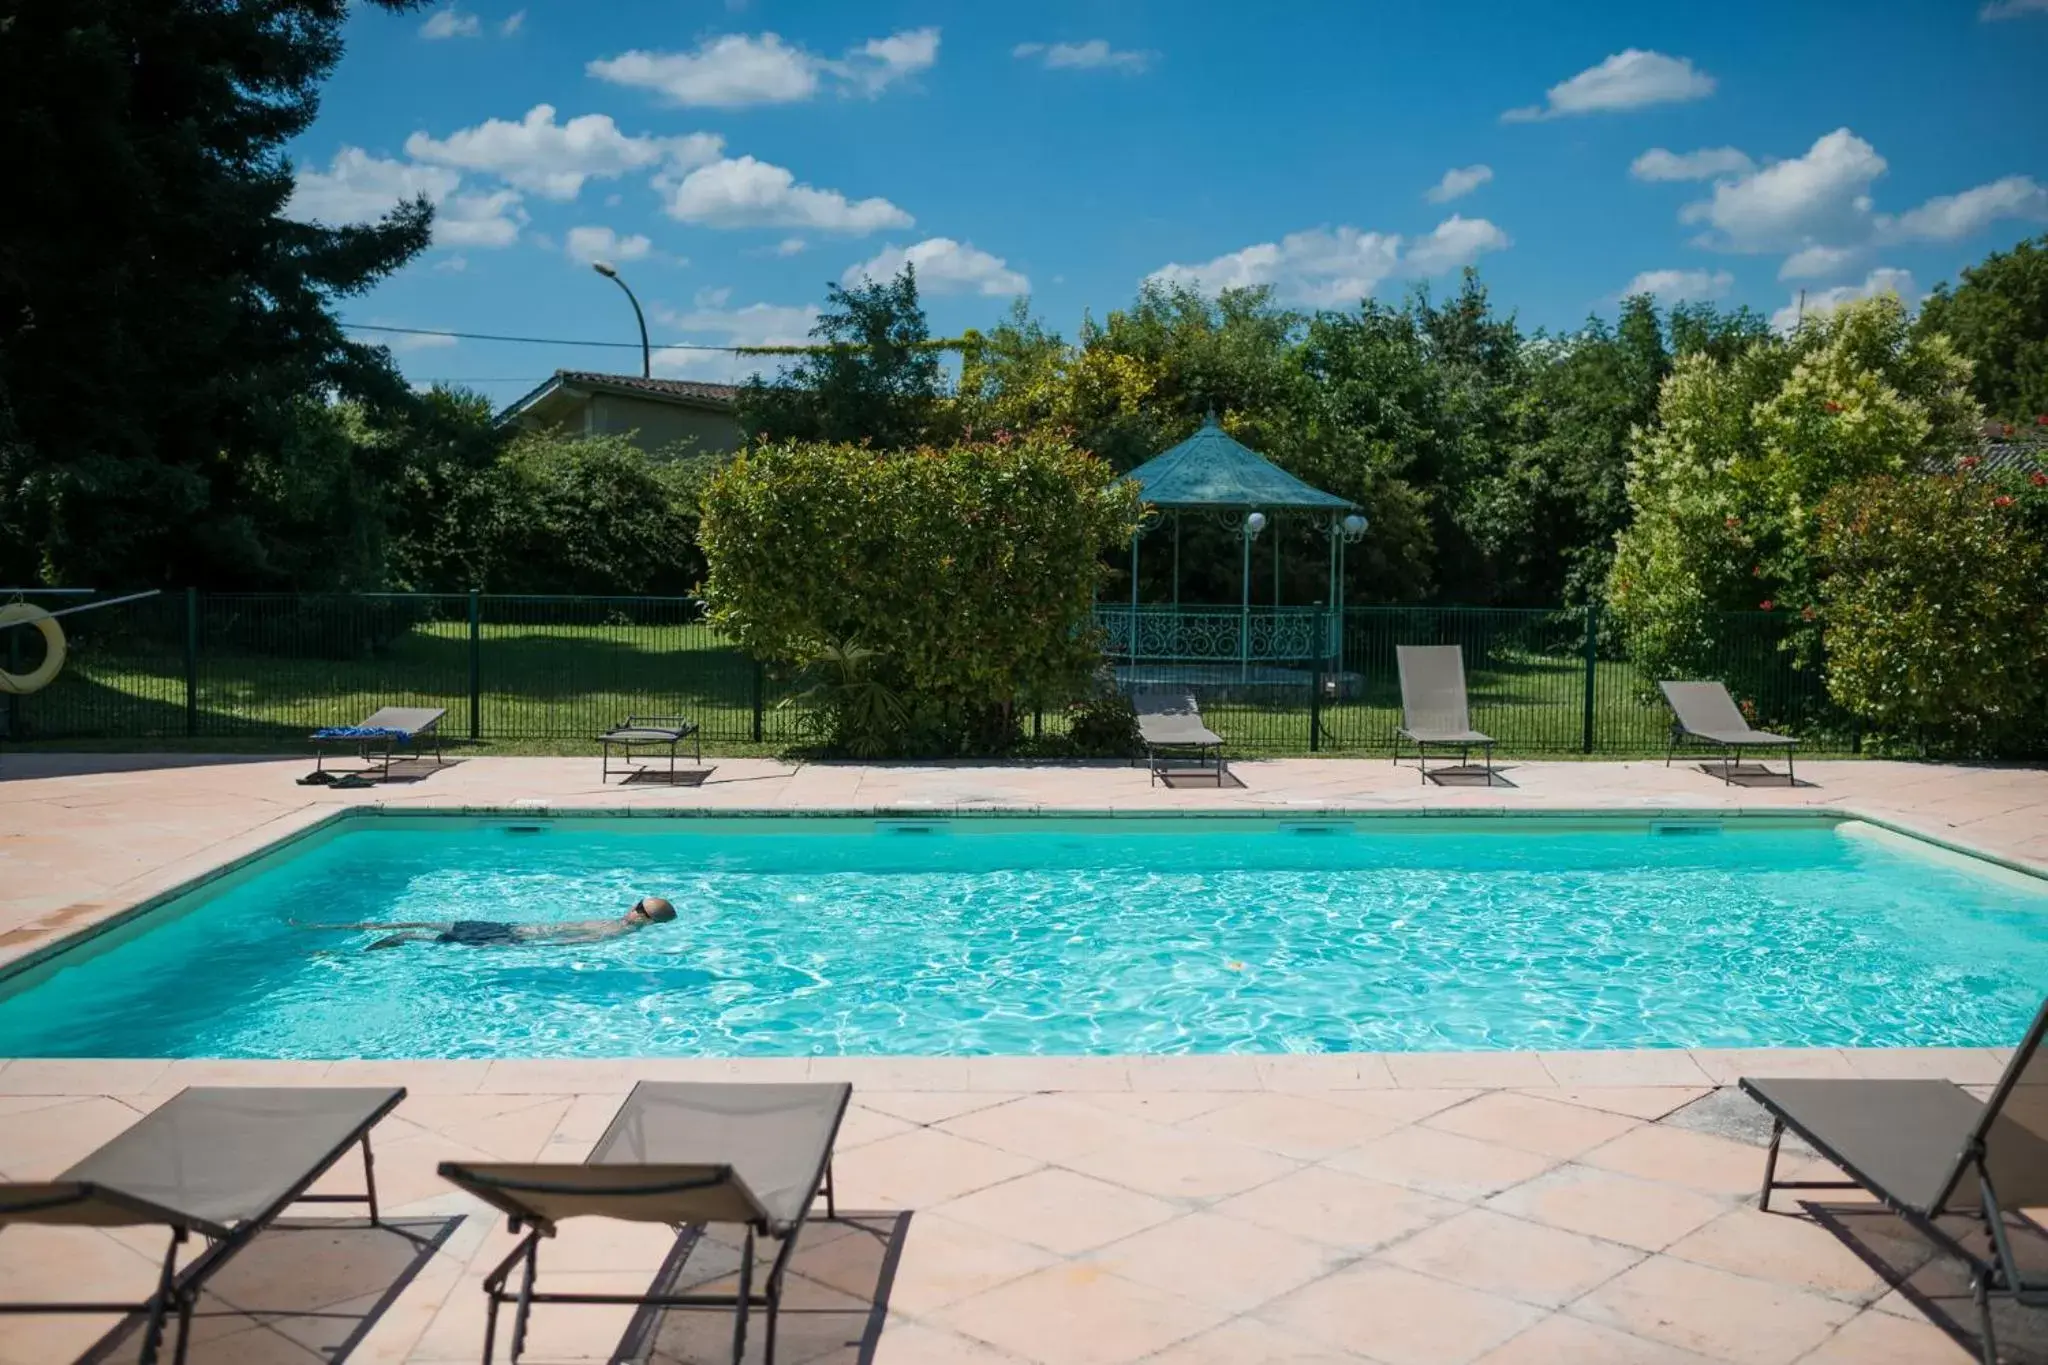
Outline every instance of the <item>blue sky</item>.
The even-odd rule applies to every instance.
[[[1155,272],[1207,289],[1262,282],[1303,308],[1450,286],[1468,261],[1528,328],[1570,329],[1632,287],[1780,312],[1804,288],[1811,306],[1889,286],[1912,299],[1970,262],[2048,225],[2048,0],[1859,0],[1855,3],[1240,3],[1128,0],[1010,6],[906,0],[851,5],[805,0],[468,0],[407,18],[358,10],[317,124],[291,149],[300,179],[292,213],[333,222],[371,217],[406,192],[426,191],[442,208],[434,249],[342,312],[352,322],[576,339],[634,340],[627,303],[587,262],[613,260],[644,301],[656,345],[801,341],[829,283],[917,260],[935,333],[993,322],[1021,291],[1058,331],[1122,305]],[[412,379],[456,379],[506,402],[559,367],[634,371],[631,351],[398,337],[393,348]],[[720,380],[754,364],[709,351],[658,353],[657,373]]]

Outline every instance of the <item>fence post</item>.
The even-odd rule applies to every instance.
[[[469,738],[474,741],[481,739],[481,628],[480,589],[472,588],[468,594],[468,673],[469,695]]]
[[[1318,659],[1312,674],[1312,686],[1309,711],[1309,753],[1315,753],[1320,751],[1321,703],[1325,675],[1323,660]]]
[[[758,744],[764,741],[764,711],[765,693],[764,664],[757,658],[753,663],[751,680],[752,728],[752,741]]]
[[[1585,609],[1584,665],[1582,734],[1582,752],[1589,755],[1595,751],[1595,699],[1599,606],[1598,602],[1589,602]]]
[[[187,737],[196,737],[198,730],[198,658],[199,638],[198,593],[196,588],[188,587],[186,591],[186,626],[184,648],[185,699],[185,733]]]
[[[20,694],[10,693],[7,699],[7,738],[18,741],[24,738],[22,717],[22,698]],[[18,627],[5,632],[7,640],[7,672],[18,675],[25,671],[21,657],[21,639],[25,629]]]

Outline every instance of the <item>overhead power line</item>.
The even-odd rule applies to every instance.
[[[537,345],[641,350],[640,343],[632,342],[534,337],[344,322],[340,326],[350,330],[392,334]],[[687,343],[657,343],[653,349],[710,352],[748,356],[805,355],[866,348],[831,344],[767,345],[746,346]],[[918,343],[913,350],[956,351],[966,348],[967,338],[938,338]]]

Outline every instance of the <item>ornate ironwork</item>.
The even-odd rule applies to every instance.
[[[1327,656],[1326,612],[1320,608],[1253,607],[1248,614],[1240,609],[1142,606],[1136,612],[1138,662],[1311,661]],[[1117,658],[1132,659],[1131,636],[1133,613],[1129,607],[1104,605],[1096,608],[1096,623],[1105,631],[1104,654]]]

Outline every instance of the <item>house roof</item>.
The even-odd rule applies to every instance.
[[[1191,437],[1134,469],[1129,476],[1139,484],[1143,502],[1162,508],[1238,510],[1310,509],[1335,512],[1355,508],[1350,501],[1311,487],[1229,436],[1211,414]]]
[[[732,412],[738,392],[737,386],[672,379],[580,371],[558,370],[549,379],[508,406],[497,418],[501,423],[525,415],[544,415],[536,410],[554,406],[564,399],[582,398],[594,393],[607,393],[704,410]]]

